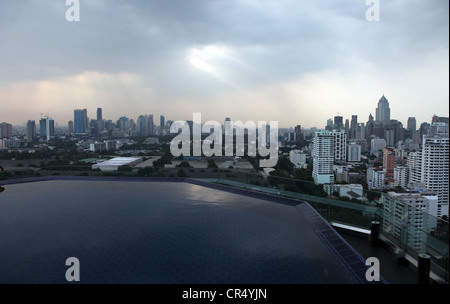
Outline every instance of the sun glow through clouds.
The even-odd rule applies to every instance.
[[[231,58],[230,54],[230,50],[226,47],[213,45],[207,45],[209,46],[191,48],[189,51],[188,60],[191,65],[196,68],[212,75],[231,86],[238,87],[234,84],[225,76],[228,64],[227,62]]]

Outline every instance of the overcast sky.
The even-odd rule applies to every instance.
[[[39,120],[41,113],[49,113],[59,125],[66,125],[68,120],[73,120],[74,108],[87,108],[89,118],[95,118],[96,107],[102,107],[104,118],[116,120],[123,115],[135,120],[139,114],[154,114],[158,122],[160,114],[171,120],[189,120],[194,112],[201,112],[203,120],[215,120],[222,122],[228,116],[231,120],[278,121],[280,127],[296,126],[324,128],[327,119],[339,114],[346,120],[357,114],[360,122],[367,122],[369,114],[374,115],[378,101],[384,93],[391,106],[391,118],[400,120],[406,126],[407,117],[416,116],[418,124],[431,121],[432,114],[449,117],[449,0],[380,0],[380,22],[366,21],[366,0],[275,0],[204,0],[155,1],[143,0],[80,0],[80,22],[67,22],[65,0],[0,0],[0,121],[21,125],[30,119]]]

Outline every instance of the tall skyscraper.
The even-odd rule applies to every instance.
[[[130,128],[131,132],[136,132],[136,126],[137,128],[136,123],[133,119],[132,119],[130,119]]]
[[[103,119],[102,114],[102,108],[97,108],[97,121],[101,121]]]
[[[384,138],[388,147],[393,147],[395,144],[395,131],[391,129],[384,129]]]
[[[350,138],[350,124],[349,119],[346,119],[345,122],[344,127],[345,133],[347,136],[347,138]]]
[[[422,140],[424,135],[427,135],[431,127],[432,126],[428,123],[424,122],[420,125],[419,131],[420,135],[420,139]]]
[[[345,129],[344,128],[343,116],[342,118],[342,116],[335,116],[334,119],[334,129],[341,130]]]
[[[302,129],[301,125],[297,125],[294,129],[294,131],[296,135],[296,140],[298,143],[302,143],[304,139],[302,131]]]
[[[381,99],[379,101],[378,106],[376,109],[376,121],[379,122],[383,123],[384,126],[388,126],[390,121],[390,112],[389,103],[385,96],[383,95]]]
[[[83,113],[84,127],[86,133],[89,129],[89,119],[87,115],[87,109],[83,109]]]
[[[91,119],[89,123],[89,128],[90,134],[94,136],[98,136],[99,135],[99,131],[98,124],[97,120],[95,120]]]
[[[370,137],[374,134],[374,129],[373,131],[374,125],[374,119],[372,115],[371,113],[365,127],[365,139],[369,141]]]
[[[124,131],[128,131],[130,128],[130,121],[128,117],[123,116],[118,119],[116,124],[119,129],[119,130]]]
[[[334,146],[335,136],[333,132],[327,131],[321,131],[315,132],[315,136],[313,139],[313,176],[315,184],[329,184],[334,183],[333,162],[334,164]]]
[[[36,124],[34,120],[28,120],[27,124],[26,125],[26,137],[28,142],[32,142],[36,137]]]
[[[40,136],[41,138],[45,138],[48,141],[54,137],[55,136],[54,121],[53,119],[47,116],[48,117],[41,118],[39,122],[40,126],[39,125],[40,131]]]
[[[97,124],[94,128],[97,136],[102,132],[105,130],[105,122],[103,121],[102,108],[97,108],[97,117],[96,124]],[[92,130],[92,125],[91,128]]]
[[[148,130],[150,135],[154,135],[155,134],[154,125],[154,118],[153,114],[149,114],[151,115],[148,115]]]
[[[411,132],[415,132],[417,128],[416,125],[416,118],[414,117],[409,117],[407,123],[407,129],[413,131]]]
[[[69,121],[68,124],[68,133],[70,134],[74,133],[74,125],[73,121]]]
[[[331,131],[334,127],[333,121],[331,118],[327,120],[326,128],[325,129],[329,131]]]
[[[46,125],[47,130],[46,135],[46,137],[47,141],[48,141],[53,138],[54,138],[55,134],[55,129],[54,120],[50,118],[47,118]]]
[[[366,138],[366,128],[364,123],[357,123],[355,129],[355,139],[361,139],[361,140]]]
[[[399,141],[404,141],[405,139],[405,128],[404,130],[403,125],[400,121],[396,120],[390,120],[389,127],[389,129],[393,131],[393,136],[392,145],[396,145]],[[386,141],[388,142],[388,140],[386,137]]]
[[[45,118],[41,118],[39,121],[39,135],[42,139],[42,137],[46,137],[47,133],[46,120]]]
[[[164,128],[165,124],[165,119],[164,115],[160,115],[160,127],[163,128]]]
[[[77,109],[75,110],[74,111],[74,134],[80,134],[87,133],[88,128],[87,115],[87,110],[85,109]]]
[[[350,127],[350,138],[352,139],[356,138],[356,130],[358,122],[358,116],[356,115],[352,115]]]
[[[140,136],[147,136],[148,134],[148,116],[141,115],[137,118],[136,127],[136,131],[139,137]]]
[[[0,124],[0,138],[6,138],[11,139],[12,137],[12,125],[8,123],[4,122]]]

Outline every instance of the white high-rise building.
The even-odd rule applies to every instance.
[[[416,151],[412,152],[409,153],[407,158],[408,160],[408,184],[420,183],[421,181],[421,172],[422,156],[421,149],[420,151]]]
[[[384,150],[384,148],[386,148],[386,139],[376,138],[371,140],[371,150],[375,152],[379,151],[380,150]]]
[[[443,214],[448,216],[449,210],[449,133],[445,134],[437,134],[434,136],[428,136],[426,134],[423,138],[421,167],[421,182],[425,184],[426,188],[438,196],[437,214],[440,218]]]
[[[394,175],[393,177],[395,181],[394,182],[394,186],[396,187],[400,187],[406,189],[406,188],[408,184],[408,167],[402,166],[395,166],[394,171]]]
[[[295,165],[296,168],[302,168],[306,163],[306,153],[304,153],[300,150],[291,150],[289,154],[289,158],[291,162]]]
[[[315,184],[330,184],[334,182],[333,166],[335,151],[334,153],[335,141],[335,132],[325,131],[315,132],[315,136],[313,139],[313,176]]]
[[[106,142],[95,142],[90,144],[90,151],[94,152],[100,152],[105,151],[107,150],[107,146]]]
[[[366,181],[370,190],[382,190],[386,188],[387,188],[385,181],[385,169],[381,167],[370,167],[367,169],[366,180]]]
[[[427,193],[402,193],[388,192],[387,194],[383,193],[380,200],[383,205],[383,232],[398,238],[402,238],[408,245],[419,253],[424,253],[426,249],[427,234],[436,228],[437,205],[438,197],[433,194]]]
[[[357,143],[349,143],[348,148],[348,162],[360,162],[361,160],[361,146],[356,144]]]
[[[449,127],[447,123],[443,122],[433,122],[431,126],[428,135],[429,135],[433,136],[437,134],[448,134],[449,132]]]

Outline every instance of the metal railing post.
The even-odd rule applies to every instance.
[[[421,284],[426,285],[430,283],[429,281],[430,269],[431,259],[430,255],[426,254],[419,254],[418,257],[418,284]]]
[[[373,221],[372,220],[371,225],[370,242],[373,247],[377,247],[379,243],[380,224],[380,222],[378,221]]]

